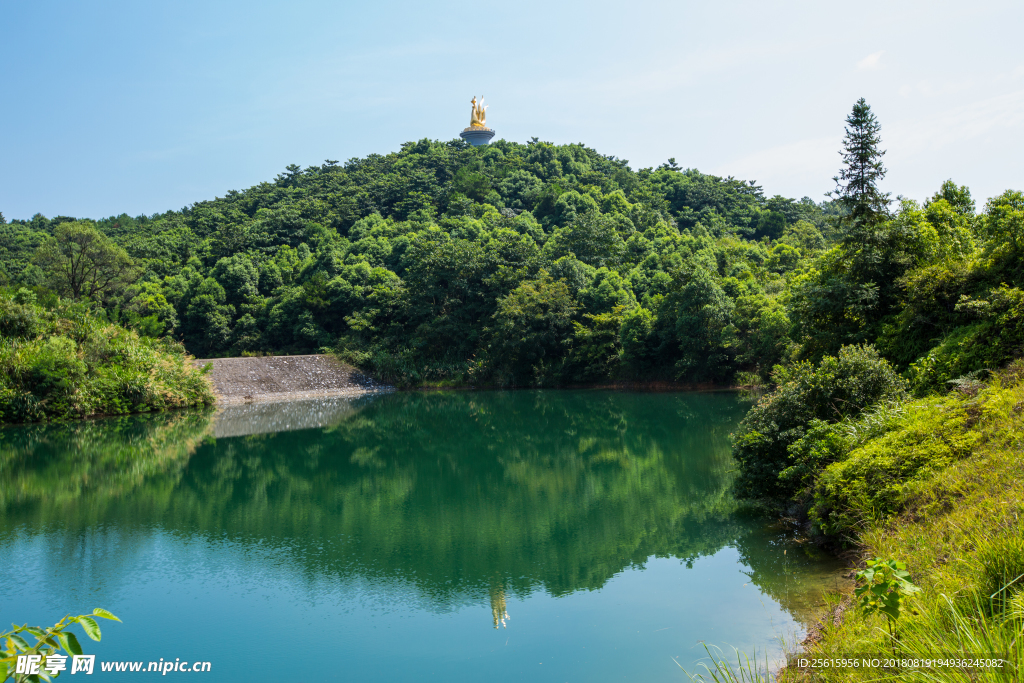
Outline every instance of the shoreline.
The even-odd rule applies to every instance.
[[[741,385],[702,383],[697,384],[672,382],[660,380],[640,381],[604,382],[542,386],[514,386],[455,384],[422,384],[393,388],[398,391],[507,391],[540,390],[598,390],[631,391],[648,393],[693,392],[720,392],[757,391],[753,387]]]
[[[258,403],[285,403],[295,401],[303,401],[322,398],[357,398],[370,395],[390,393],[396,390],[390,387],[359,389],[354,388],[348,389],[278,392],[241,396],[224,396],[218,395],[214,407],[240,405]]]
[[[505,386],[486,384],[431,382],[405,386],[394,386],[381,381],[330,354],[304,354],[291,356],[260,356],[202,359],[193,359],[189,362],[197,368],[212,366],[209,374],[216,399],[215,405],[230,405],[249,402],[275,402],[323,397],[358,396],[395,391],[500,391],[545,390],[592,390],[631,391],[647,393],[745,391],[757,392],[758,388],[747,385],[678,382],[669,380],[626,380],[544,386]]]

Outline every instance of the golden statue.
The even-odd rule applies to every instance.
[[[486,128],[486,111],[487,107],[483,105],[483,100],[482,96],[478,104],[474,95],[471,102],[472,106],[471,121],[470,128]]]

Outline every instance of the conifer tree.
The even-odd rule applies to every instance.
[[[848,213],[845,219],[853,229],[870,226],[888,216],[889,193],[882,193],[876,185],[885,177],[886,171],[881,161],[885,151],[879,149],[881,126],[863,97],[854,104],[851,114],[847,117],[843,149],[840,153],[845,167],[833,178],[837,189],[829,195],[837,198]]]

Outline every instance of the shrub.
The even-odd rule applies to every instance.
[[[816,420],[815,427],[820,430],[823,424],[835,423],[859,414],[865,409],[881,401],[894,401],[905,396],[906,383],[872,346],[843,346],[835,357],[827,356],[816,366],[806,362],[776,372],[777,389],[760,400],[742,421],[734,438],[734,455],[741,466],[735,489],[740,497],[780,504],[793,497],[799,488],[803,476],[779,476],[795,462],[789,448],[801,439]]]
[[[847,417],[835,424],[815,419],[809,423],[806,433],[788,448],[791,465],[779,474],[780,481],[797,491],[797,497],[802,501],[807,501],[811,495],[811,490],[819,475],[832,463],[845,459],[851,450],[894,429],[905,412],[904,404],[893,402],[881,402],[854,417]]]
[[[945,389],[951,381],[973,372],[997,368],[1024,354],[1024,290],[1004,286],[990,290],[987,297],[962,296],[956,305],[956,311],[967,317],[968,324],[954,330],[926,355],[910,366],[910,375],[913,389],[920,395],[933,391]]]
[[[865,521],[881,519],[897,512],[916,485],[955,461],[969,454],[977,441],[979,435],[968,428],[969,416],[963,402],[952,396],[942,398],[930,398],[916,403],[895,429],[853,450],[843,460],[827,465],[816,482],[810,516],[815,525],[826,535],[843,535],[851,533]]]
[[[44,322],[40,317],[41,310],[31,305],[26,305],[15,298],[5,297],[0,297],[0,336],[18,338],[32,338],[38,335]]]
[[[842,459],[827,466],[815,485],[810,517],[820,531],[830,535],[848,535],[867,523],[882,520],[900,512],[932,478],[955,462],[969,457],[986,438],[986,431],[1001,420],[1015,422],[1021,404],[1020,367],[1019,363],[998,374],[989,385],[978,391],[952,392],[942,397],[931,397],[912,402],[891,430],[854,448]]]
[[[9,295],[0,293],[0,423],[27,422],[84,417],[103,414],[119,414],[209,404],[213,402],[213,393],[208,380],[188,362],[182,346],[172,340],[141,337],[135,332],[100,322],[79,305],[60,304],[56,310],[50,311],[30,303],[19,303]]]
[[[66,337],[49,337],[6,345],[0,352],[0,369],[5,377],[0,380],[10,392],[0,399],[0,420],[24,422],[44,419],[47,413],[67,414],[75,412],[79,406],[78,388],[86,378],[87,366],[77,355],[74,342]]]

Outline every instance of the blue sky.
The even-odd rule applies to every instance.
[[[881,121],[888,174],[884,189],[922,200],[948,178],[970,186],[979,202],[1008,188],[1024,189],[1024,54],[1018,34],[1024,23],[1024,2],[927,2],[620,2],[311,2],[69,2],[0,0],[0,210],[9,220],[35,214],[87,217],[162,212],[271,179],[292,162],[302,166],[397,150],[405,140],[453,138],[468,122],[470,97],[483,94],[489,107],[488,122],[503,139],[579,142],[644,168],[674,157],[681,166],[758,181],[768,194],[822,199],[838,169],[843,120],[858,97],[866,97]]]

